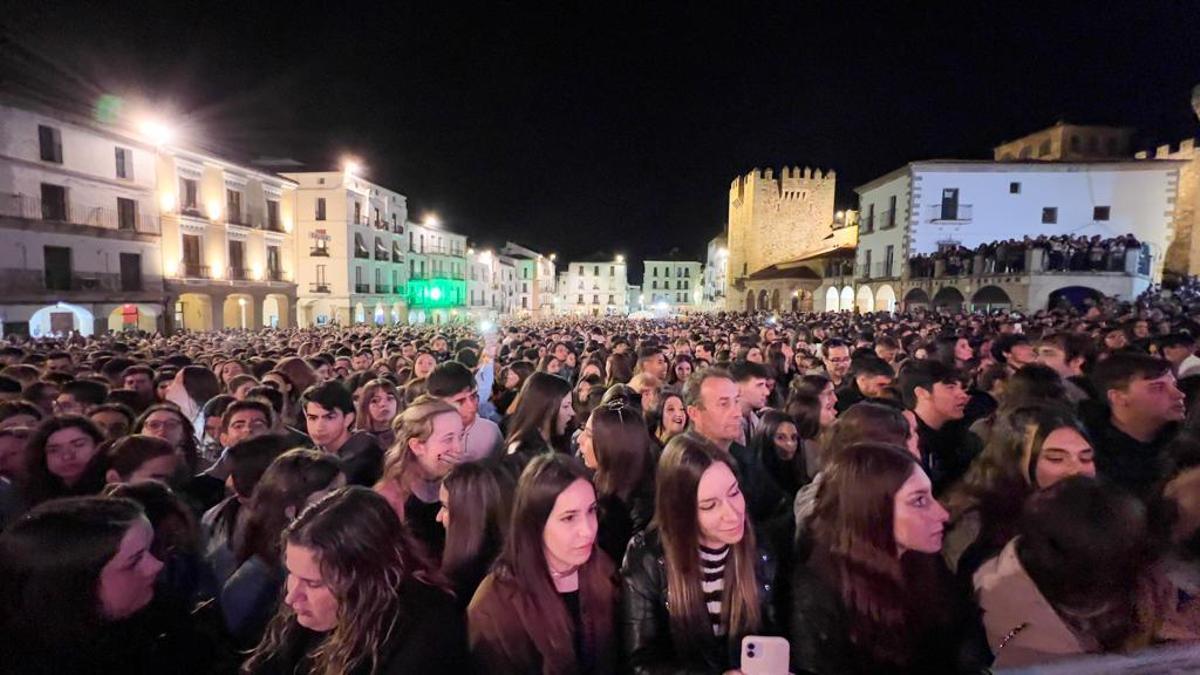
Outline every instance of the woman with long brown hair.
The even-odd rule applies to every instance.
[[[356,428],[375,437],[382,447],[387,448],[391,446],[396,438],[392,423],[397,413],[400,396],[394,384],[386,379],[378,378],[371,380],[363,385],[359,393],[355,423]]]
[[[479,585],[490,570],[504,543],[509,524],[514,486],[507,472],[495,465],[482,463],[466,463],[454,467],[443,480],[439,492],[440,509],[436,518],[445,530],[445,545],[442,556],[441,570],[453,585],[460,606],[464,611]]]
[[[599,546],[614,560],[622,558],[630,538],[647,526],[654,512],[652,486],[652,442],[640,412],[619,399],[593,411],[579,437],[580,453],[586,466],[596,472],[593,477],[599,504]]]
[[[484,579],[468,609],[470,650],[478,671],[499,675],[537,673],[548,675],[583,673],[602,675],[616,672],[614,619],[618,595],[612,562],[596,546],[597,519],[595,491],[581,462],[564,454],[551,453],[533,457],[521,476],[516,493],[508,538],[491,574]]]
[[[467,672],[464,619],[439,574],[419,555],[419,549],[385,500],[369,489],[356,486],[336,490],[308,508],[285,529],[283,558],[287,573],[286,593],[264,636],[242,668],[244,673],[257,673],[341,675],[345,673],[399,674],[412,673],[454,674]]]
[[[445,540],[445,531],[436,521],[440,508],[439,491],[442,480],[450,469],[464,461],[463,426],[458,410],[448,403],[425,395],[416,400],[395,419],[396,439],[386,455],[382,477],[375,487],[387,500],[417,539],[423,543],[434,558],[440,560]]]
[[[526,381],[514,404],[515,410],[510,420],[504,461],[513,471],[514,475],[519,475],[524,466],[535,456],[560,449],[566,436],[567,425],[574,417],[570,384],[562,378],[542,372],[534,372]]]
[[[693,431],[672,438],[660,459],[656,478],[655,515],[650,529],[633,537],[622,567],[623,586],[621,616],[625,665],[634,673],[678,672],[724,672],[738,667],[741,638],[753,634],[770,634],[774,623],[770,591],[774,575],[774,559],[759,551],[730,455]]]
[[[842,448],[826,467],[811,526],[813,542],[809,556],[795,567],[792,579],[791,669],[802,673],[923,673],[976,672],[988,663],[977,614],[970,611],[968,595],[955,585],[939,554],[947,512],[933,497],[931,482],[916,459],[900,445],[861,443]]]

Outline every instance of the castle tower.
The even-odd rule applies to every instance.
[[[727,280],[730,288],[749,275],[771,265],[796,259],[822,248],[824,239],[831,231],[833,221],[836,172],[803,167],[784,167],[776,177],[773,169],[754,169],[745,175],[736,178],[731,182],[726,236],[729,254]]]

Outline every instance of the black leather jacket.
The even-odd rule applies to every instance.
[[[676,653],[670,633],[664,552],[657,528],[633,536],[621,569],[622,595],[619,620],[622,639],[624,669],[637,675],[697,675],[723,672],[738,665],[740,659],[741,635],[719,638],[710,634],[696,653],[681,655]],[[763,621],[759,634],[772,635],[776,625],[774,599],[776,566],[774,557],[761,548],[757,557],[756,574]]]

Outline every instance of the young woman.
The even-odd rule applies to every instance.
[[[630,538],[647,526],[654,513],[652,488],[652,443],[639,411],[618,401],[611,405],[598,407],[593,411],[579,437],[580,452],[586,466],[595,472],[593,477],[599,504],[599,547],[614,560],[622,558]]]
[[[157,480],[165,483],[174,479],[179,471],[180,460],[175,450],[168,442],[153,436],[136,434],[123,437],[108,447],[106,481],[111,484]]]
[[[1127,652],[1148,646],[1168,606],[1179,606],[1178,597],[1162,598],[1149,581],[1148,566],[1150,548],[1145,507],[1135,498],[1083,475],[1064,479],[1030,497],[1014,538],[998,556],[984,564],[973,579],[989,642],[995,657],[994,668],[1022,668],[1074,655],[1116,651]]]
[[[1023,506],[1028,496],[1072,475],[1095,476],[1094,449],[1081,423],[1073,417],[1054,408],[1039,407],[1014,409],[993,426],[989,442],[956,488],[952,490],[947,500],[951,516],[947,529],[943,554],[949,566],[960,578],[969,579],[984,561],[996,555],[1015,534]]]
[[[688,420],[686,406],[681,395],[675,391],[668,390],[663,392],[659,402],[659,407],[651,417],[653,432],[653,438],[659,451],[673,437],[685,431]],[[656,455],[661,453],[656,451]]]
[[[415,356],[412,373],[409,382],[415,380],[427,378],[437,365],[437,360],[429,351],[422,351]]]
[[[682,388],[696,368],[694,360],[688,355],[684,354],[676,355],[669,372],[668,379],[668,384],[677,388]]]
[[[819,423],[819,402],[816,397],[801,395],[792,398],[797,415],[793,416],[777,410],[766,410],[761,419],[761,425],[753,442],[760,448],[764,465],[776,483],[792,498],[802,486],[810,482],[811,478],[808,467],[808,458],[817,454],[817,437],[821,430]]]
[[[445,530],[445,547],[443,551],[441,570],[453,586],[460,608],[465,610],[479,585],[490,570],[504,542],[509,523],[514,486],[508,473],[496,466],[482,463],[466,463],[454,467],[445,477],[439,490],[440,509],[436,518]]]
[[[519,475],[527,463],[535,456],[556,450],[563,446],[568,424],[574,417],[569,383],[559,377],[542,372],[535,372],[526,381],[515,403],[515,411],[509,421],[509,432],[506,440],[507,454],[504,461],[515,475]]]
[[[376,488],[392,505],[403,522],[436,560],[440,560],[445,541],[445,530],[435,522],[440,509],[439,490],[442,480],[450,469],[464,461],[463,428],[461,417],[453,406],[439,399],[423,396],[414,401],[396,420],[396,441],[387,452],[382,477]]]
[[[208,673],[215,652],[198,644],[188,616],[153,606],[155,581],[163,565],[150,550],[155,533],[140,507],[130,500],[95,497],[79,497],[46,502],[12,524],[0,537],[0,647],[0,659],[6,672],[25,674],[135,672]]]
[[[282,393],[284,398],[284,404],[280,416],[286,425],[295,425],[298,408],[298,401],[301,390],[297,388],[287,374],[277,368],[266,373],[261,380],[263,385],[274,387]]]
[[[500,415],[508,415],[514,411],[513,404],[524,383],[535,370],[535,366],[532,362],[522,360],[513,362],[501,370],[492,394],[492,401]]]
[[[955,585],[939,554],[947,513],[933,497],[931,483],[915,458],[901,446],[863,442],[840,449],[827,465],[811,527],[814,544],[808,557],[796,566],[792,580],[791,667],[796,672],[831,673],[919,673],[978,672],[988,663],[977,616],[970,611],[968,595]]]
[[[383,448],[390,448],[396,438],[392,423],[397,414],[399,394],[394,384],[385,379],[373,379],[365,384],[360,390],[355,421],[356,428],[375,437]]]
[[[280,536],[286,527],[306,505],[345,485],[346,480],[337,457],[317,450],[297,449],[283,454],[273,461],[255,488],[235,538],[236,569],[220,589],[218,600],[229,632],[240,644],[252,645],[258,642],[275,607],[275,600],[283,582]]]
[[[191,423],[185,415],[175,406],[168,404],[158,404],[148,407],[135,422],[132,430],[133,434],[144,434],[162,439],[172,445],[189,472],[195,473],[199,467],[198,451],[195,437]]]
[[[753,634],[771,635],[773,619],[770,591],[774,575],[774,559],[758,551],[746,506],[730,456],[693,431],[672,438],[660,459],[656,477],[655,516],[650,530],[633,536],[621,572],[623,587],[620,615],[625,666],[634,673],[678,672],[725,672],[738,667],[742,636]]]
[[[612,562],[595,546],[597,529],[596,497],[585,468],[575,458],[552,452],[532,459],[521,476],[516,493],[508,539],[492,573],[484,579],[468,609],[470,651],[478,671],[500,675],[535,673],[551,674],[586,673],[601,675],[616,673],[614,619],[618,595]]]
[[[431,569],[392,509],[382,497],[367,488],[355,486],[337,490],[309,507],[285,529],[283,558],[287,576],[286,592],[266,632],[243,667],[243,673],[340,675],[347,672],[398,675],[405,673],[452,674],[468,671],[464,618],[437,572]]]
[[[172,384],[168,389],[166,396],[167,401],[175,404],[194,428],[203,422],[202,412],[206,403],[211,399],[221,393],[221,384],[210,369],[200,366],[185,366],[179,370]]]
[[[46,419],[38,426],[29,439],[26,451],[27,465],[22,489],[24,502],[31,506],[59,497],[97,494],[104,488],[107,465],[105,456],[98,451],[105,438],[98,428],[88,418],[78,415],[61,415]]]

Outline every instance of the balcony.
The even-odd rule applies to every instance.
[[[390,261],[390,256],[387,250],[380,250],[376,249],[374,257],[376,261]]]
[[[57,301],[104,302],[118,296],[124,301],[140,301],[161,298],[162,286],[160,277],[147,278],[139,277],[123,278],[120,273],[83,272],[69,270],[0,269],[0,292],[7,302],[27,301],[52,303]]]
[[[393,251],[391,259],[393,263],[403,263],[402,255],[397,251]]]
[[[369,259],[370,255],[369,251],[365,248],[356,248],[355,250],[354,257],[360,259]]]
[[[183,278],[192,279],[212,279],[210,266],[185,261],[180,266],[181,273]]]
[[[355,292],[359,294],[369,294],[371,291],[369,284],[355,284]]]
[[[861,219],[859,228],[861,234],[868,234],[873,232],[875,220],[873,214],[865,216]]]
[[[103,207],[95,207],[69,201],[44,200],[38,196],[8,193],[0,193],[0,216],[52,223],[60,223],[64,226],[94,228],[101,230],[142,234],[159,234],[160,230],[157,218],[150,214]]]
[[[228,267],[228,278],[232,281],[245,281],[248,276],[247,269],[244,267]]]
[[[391,228],[391,223],[385,220],[381,219],[375,219],[372,223],[373,227],[378,230],[383,231],[389,231]]]
[[[325,293],[327,294],[331,292],[330,286],[325,282],[310,282],[309,287],[309,293]]]
[[[310,247],[310,257],[330,257],[329,248],[321,245],[320,247]]]
[[[392,287],[387,284],[377,284],[375,288],[375,294],[392,294]]]
[[[971,222],[973,213],[972,204],[958,204],[956,207],[949,204],[934,204],[926,206],[926,213],[927,219],[931,222]]]
[[[274,282],[284,282],[289,281],[282,269],[267,269],[267,280]]]
[[[892,209],[888,209],[881,212],[879,215],[878,223],[881,230],[891,229],[896,226],[896,212]]]

